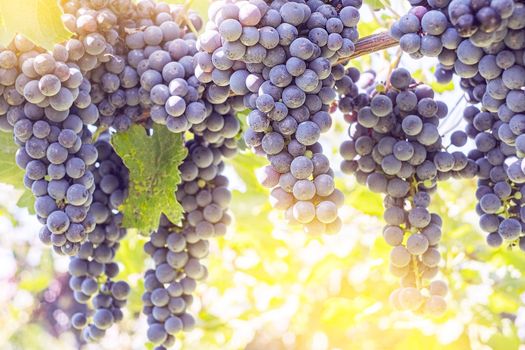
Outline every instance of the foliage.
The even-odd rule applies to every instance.
[[[66,28],[61,20],[62,11],[58,5],[57,0],[39,0],[9,1],[5,0],[0,2],[0,44],[7,47],[16,34],[21,34],[40,46],[51,51],[56,43],[62,42],[71,37],[72,33]]]
[[[0,132],[0,143],[2,146],[0,149],[0,181],[13,186],[23,191],[24,191],[18,201],[18,206],[22,208],[27,208],[32,213],[34,213],[33,205],[34,201],[34,197],[30,191],[24,188],[23,182],[24,172],[17,165],[15,161],[15,156],[18,146],[13,141],[13,135],[10,133],[4,133]]]
[[[153,127],[153,135],[148,136],[145,129],[139,125],[134,125],[128,131],[115,134],[112,138],[112,143],[116,151],[130,171],[130,185],[129,194],[122,206],[125,227],[135,228],[144,233],[148,233],[158,227],[160,215],[164,214],[173,222],[178,222],[181,218],[183,210],[181,205],[177,202],[174,192],[181,181],[180,173],[177,169],[186,156],[187,152],[181,134],[172,133],[164,127],[158,126]]]

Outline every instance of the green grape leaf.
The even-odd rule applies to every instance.
[[[133,125],[128,131],[115,134],[112,138],[112,143],[117,153],[122,159],[130,173],[130,180],[128,197],[123,204],[121,209],[124,217],[123,225],[128,228],[135,228],[143,233],[148,233],[157,228],[162,213],[166,215],[169,220],[176,223],[182,218],[183,207],[177,201],[175,195],[176,188],[181,181],[179,166],[185,158],[187,154],[182,135],[173,133],[162,126],[156,125],[153,129],[153,133],[150,137],[141,125]]]
[[[4,183],[9,184],[17,188],[24,188],[23,181],[24,172],[16,164],[15,159],[15,155],[17,150],[19,146],[15,144],[12,133],[0,132],[0,142],[1,146],[0,151],[0,182]]]
[[[380,195],[376,193],[371,192],[366,188],[362,186],[357,186],[347,195],[346,200],[354,208],[368,215],[378,217],[382,217],[384,210],[383,205],[383,201]]]
[[[30,191],[25,188],[23,181],[24,175],[24,171],[17,166],[15,159],[15,155],[18,147],[13,140],[13,135],[10,133],[0,132],[0,143],[1,147],[0,152],[0,182],[11,185],[17,189],[24,191],[16,204],[22,208],[27,208],[30,213],[34,214],[34,197]]]
[[[65,41],[73,35],[64,25],[61,19],[63,13],[56,0],[26,0],[24,1],[0,1],[0,44],[7,47],[16,34],[20,34],[32,41],[35,44],[48,50],[52,50],[55,44]]]
[[[33,215],[37,214],[34,208],[35,197],[32,192],[26,189],[25,189],[21,196],[18,200],[17,202],[17,206],[21,208],[27,208],[29,213]]]
[[[489,339],[487,343],[492,349],[518,349],[520,345],[520,341],[516,334],[502,334],[498,332],[492,335]]]
[[[380,24],[375,20],[367,21],[361,20],[358,25],[358,30],[360,38],[365,37],[371,35],[379,31],[380,30],[384,30],[384,29],[381,24]]]
[[[369,6],[372,10],[377,11],[375,10],[380,10],[386,7],[384,5],[380,0],[365,0],[364,3]],[[390,2],[388,1],[387,1],[388,3]]]
[[[244,131],[248,128],[247,122],[247,118],[249,113],[248,109],[244,110],[236,113],[236,117],[239,121],[241,125],[241,130]],[[243,137],[241,135],[238,140],[238,147],[240,151],[244,151],[249,149],[249,148],[246,144]]]
[[[269,163],[262,157],[257,156],[252,153],[250,149],[247,151],[238,153],[233,159],[228,159],[228,163],[233,166],[234,170],[240,177],[245,184],[248,191],[259,192],[265,192],[265,188],[261,185],[255,173],[257,169],[262,168]]]
[[[191,11],[197,12],[203,21],[203,23],[206,23],[208,19],[208,10],[210,3],[209,1],[177,0],[167,0],[166,3],[170,4],[174,4],[185,5],[186,7],[191,9]]]
[[[437,81],[434,81],[430,83],[430,85],[435,92],[439,94],[441,94],[448,91],[454,91],[455,86],[454,85],[453,81],[450,82],[445,84],[438,83]]]

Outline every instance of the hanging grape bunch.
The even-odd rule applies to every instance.
[[[147,237],[144,250],[149,257],[144,275],[143,312],[148,324],[147,338],[159,350],[174,346],[180,332],[194,329],[197,315],[192,314],[197,285],[209,275],[205,260],[210,253],[210,240],[226,235],[233,218],[229,210],[231,198],[226,162],[246,146],[267,162],[257,173],[257,179],[269,192],[269,202],[289,225],[297,225],[312,238],[339,232],[344,226],[340,214],[346,200],[336,185],[337,170],[332,169],[329,151],[321,145],[322,138],[341,115],[349,130],[339,141],[343,177],[383,196],[383,237],[390,248],[390,272],[400,279],[400,288],[392,288],[390,302],[395,309],[437,318],[446,311],[449,287],[440,274],[443,250],[439,244],[445,235],[442,219],[430,206],[441,181],[476,178],[479,221],[488,245],[525,248],[525,135],[525,29],[525,5],[517,0],[410,1],[411,9],[394,23],[388,32],[359,39],[361,0],[325,1],[215,1],[210,4],[206,23],[187,5],[171,5],[150,0],[135,2],[124,0],[62,1],[62,22],[73,36],[49,50],[39,47],[19,33],[0,53],[0,130],[12,133],[17,148],[16,163],[24,172],[23,183],[34,195],[34,208],[41,227],[38,237],[58,254],[69,256],[69,284],[75,300],[86,307],[71,317],[71,324],[87,343],[101,340],[112,325],[122,320],[131,288],[121,277],[116,256],[124,237],[138,231]],[[436,81],[447,84],[457,75],[468,102],[458,119],[430,86],[416,79],[408,67],[397,67],[402,61],[393,62],[388,72],[361,71],[352,64],[356,57],[398,45],[412,59],[437,58]],[[442,125],[452,117],[461,125],[445,136]]]

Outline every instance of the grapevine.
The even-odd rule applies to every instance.
[[[391,289],[389,301],[394,310],[433,319],[443,316],[452,297],[446,280],[443,242],[448,234],[435,208],[440,185],[452,179],[476,180],[476,209],[487,246],[525,251],[525,5],[519,0],[409,0],[410,9],[381,31],[360,38],[359,28],[364,5],[362,0],[305,1],[217,0],[210,3],[206,22],[188,3],[176,5],[150,0],[61,0],[61,24],[71,35],[52,45],[41,45],[19,32],[0,52],[0,131],[10,133],[17,149],[14,160],[21,171],[23,186],[31,193],[41,242],[69,260],[68,271],[71,294],[78,305],[69,322],[83,343],[101,342],[113,326],[126,318],[126,306],[134,291],[122,274],[118,258],[123,240],[143,236],[143,250],[148,256],[141,279],[142,313],[148,325],[147,338],[156,350],[170,349],[199,325],[195,302],[208,274],[207,260],[214,244],[226,235],[236,216],[230,211],[232,192],[228,167],[239,153],[250,151],[264,164],[257,172],[257,182],[267,190],[267,200],[289,231],[297,227],[314,240],[346,230],[342,214],[346,211],[345,192],[337,181],[354,182],[382,198],[383,237],[390,250],[389,269],[400,285]],[[467,101],[450,110],[435,90],[403,63],[406,57],[417,60],[427,57],[436,60],[435,78],[440,85],[457,81]],[[365,71],[356,59],[396,47],[399,53],[390,66]],[[342,120],[348,131],[337,139],[342,163],[336,169],[322,138]],[[448,122],[455,126],[445,131]]]

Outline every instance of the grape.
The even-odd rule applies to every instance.
[[[426,252],[429,246],[427,238],[424,235],[414,234],[408,238],[406,245],[408,251],[413,255],[420,255]]]
[[[87,321],[86,316],[80,313],[75,313],[77,314],[74,314],[71,320],[71,323],[74,328],[78,330],[80,330],[86,327],[87,325]]]
[[[85,204],[89,196],[89,194],[88,190],[85,186],[78,184],[74,184],[68,188],[66,194],[66,199],[70,204],[79,206]]]
[[[389,156],[384,157],[381,162],[381,167],[386,174],[389,175],[394,175],[400,171],[402,166],[402,165],[401,161],[400,161],[392,155],[387,155]]]
[[[398,89],[407,89],[412,80],[412,78],[408,70],[407,70],[403,68],[398,68],[392,72],[390,79],[392,86],[396,87]]]
[[[518,238],[521,232],[521,225],[519,221],[511,218],[512,219],[506,219],[501,222],[499,226],[498,232],[501,237],[506,240],[514,240]]]
[[[408,265],[411,259],[410,254],[406,248],[402,246],[397,246],[392,249],[390,256],[391,262],[394,266],[399,267],[403,267]]]
[[[414,149],[412,145],[409,142],[405,141],[399,141],[394,144],[393,149],[393,154],[398,160],[403,161],[407,161],[411,159],[414,153]]]
[[[430,248],[425,252],[424,252],[422,256],[422,260],[423,264],[429,267],[434,267],[438,265],[441,259],[441,256],[438,250],[434,248]]]
[[[266,153],[271,155],[280,153],[284,147],[284,140],[280,133],[273,132],[265,135],[262,140],[262,147],[263,149]]]
[[[435,295],[443,297],[448,293],[448,286],[443,281],[437,280],[432,282],[431,281],[429,288],[431,295]]]
[[[284,104],[289,108],[297,108],[303,105],[305,101],[306,97],[305,93],[302,90],[295,86],[288,86],[283,90],[282,95],[282,99]]]
[[[371,109],[373,114],[379,117],[384,117],[391,113],[392,111],[393,106],[392,105],[392,101],[386,96],[382,95],[378,95],[374,97],[373,97],[371,101],[370,106]]]
[[[399,303],[402,309],[415,311],[425,302],[419,290],[413,287],[402,288],[399,294]]]
[[[290,167],[291,172],[294,177],[298,179],[305,179],[309,177],[313,172],[313,165],[312,161],[308,158],[304,156],[299,156],[301,157],[297,157],[291,162]]]
[[[299,58],[295,57],[290,57],[286,62],[286,69],[288,73],[295,77],[299,76],[305,72],[306,70],[306,65],[305,61]]]
[[[293,207],[293,215],[294,219],[303,224],[309,223],[315,218],[316,212],[315,206],[310,202],[304,201],[298,201]]]
[[[488,193],[481,198],[479,203],[481,207],[484,212],[490,214],[495,213],[498,211],[502,204],[499,198],[495,195],[491,193]]]
[[[337,220],[337,208],[336,204],[330,201],[323,201],[317,205],[316,212],[316,216],[319,221],[323,223],[328,224],[332,223]]]
[[[397,226],[386,226],[383,231],[383,236],[385,240],[389,245],[393,246],[397,246],[401,244],[403,240],[404,234],[403,230]]]
[[[439,316],[443,314],[446,310],[446,302],[441,296],[437,295],[432,295],[425,303],[425,312],[434,316]]]
[[[487,244],[491,247],[496,248],[500,246],[503,242],[503,239],[499,233],[495,232],[488,234],[486,238]]]
[[[167,336],[166,330],[164,329],[163,325],[156,323],[155,324],[151,324],[148,329],[147,334],[148,340],[155,344],[160,344],[164,342],[166,340]]]
[[[410,33],[402,36],[399,43],[402,50],[407,53],[412,54],[418,52],[420,49],[422,44],[421,39],[417,34]]]
[[[349,7],[345,7],[340,11],[339,15],[341,20],[346,27],[355,27],[359,21],[360,17],[359,11],[355,7],[351,6],[347,6]]]
[[[59,234],[63,233],[69,228],[70,222],[69,218],[68,217],[64,212],[60,211],[54,211],[48,216],[47,221],[47,227],[51,232],[55,234]]]
[[[434,10],[431,10],[424,14],[421,20],[421,26],[423,31],[431,35],[440,35],[447,29],[448,23],[446,16],[442,12]]]
[[[107,329],[113,324],[114,320],[113,314],[108,310],[106,309],[98,309],[95,313],[93,319],[95,326],[99,328],[100,329]]]
[[[451,135],[451,142],[454,146],[458,147],[462,147],[463,146],[467,143],[467,138],[468,140],[466,133],[460,130],[455,130]]]
[[[310,146],[316,143],[319,138],[321,132],[318,126],[314,122],[306,121],[299,124],[297,128],[295,136],[300,143],[306,146]]]
[[[411,136],[415,136],[420,134],[423,129],[423,123],[420,117],[419,117],[415,115],[409,115],[403,119],[402,122],[402,126],[403,130],[407,135]]]

